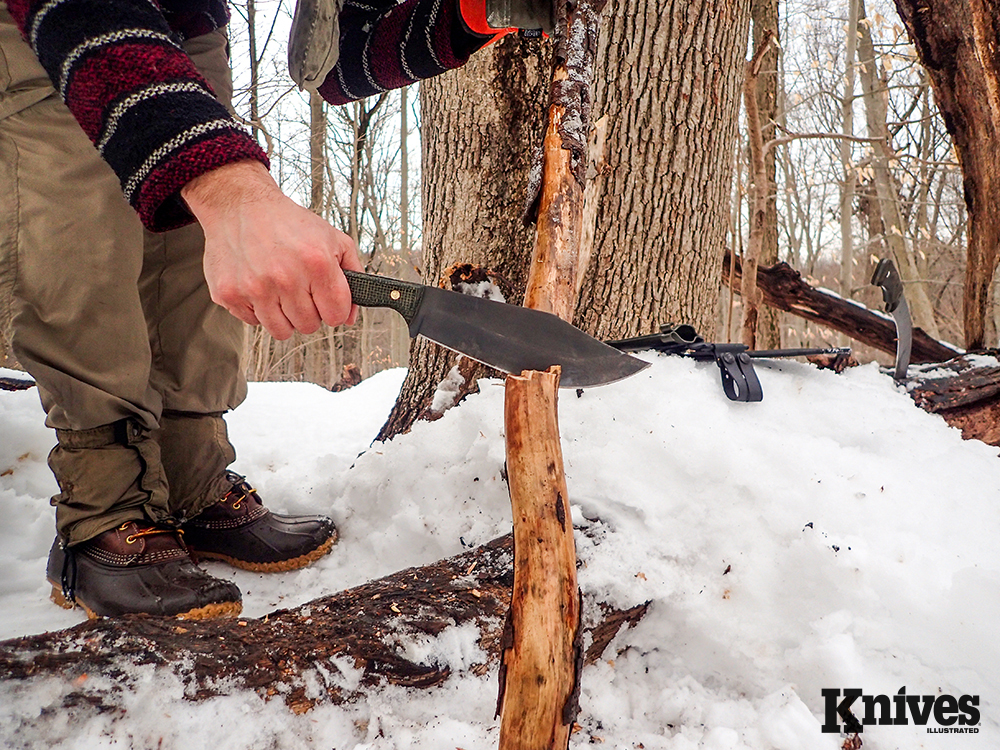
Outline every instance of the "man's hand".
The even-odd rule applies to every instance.
[[[213,301],[249,324],[261,325],[278,340],[288,339],[294,331],[313,333],[322,321],[332,326],[355,322],[357,313],[342,269],[362,271],[354,241],[322,219],[285,196],[262,164],[254,160],[226,165],[193,179],[180,192],[205,232],[204,272]]]

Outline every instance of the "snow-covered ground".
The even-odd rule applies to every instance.
[[[648,354],[652,367],[627,381],[583,392],[561,391],[559,412],[567,477],[577,535],[582,589],[621,608],[653,602],[639,626],[620,633],[599,663],[584,670],[576,749],[595,743],[610,748],[834,750],[844,738],[823,732],[825,689],[859,688],[867,695],[978,696],[977,734],[943,734],[914,724],[865,727],[864,748],[1000,748],[1000,493],[998,449],[962,437],[937,417],[921,411],[872,364],[837,375],[795,362],[757,366],[765,396],[760,404],[732,403],[724,397],[715,365]],[[257,617],[409,566],[437,560],[510,531],[510,508],[501,470],[504,460],[502,382],[486,381],[463,405],[387,444],[369,445],[394,400],[403,372],[390,370],[338,395],[306,384],[252,384],[247,403],[228,418],[239,456],[235,469],[248,475],[272,510],[332,514],[343,535],[332,555],[307,570],[267,577],[210,565],[213,574],[232,577],[244,591],[245,616]],[[58,708],[68,687],[51,680],[0,683],[0,746],[35,748],[214,748],[477,750],[497,747],[496,670],[480,678],[462,670],[479,658],[471,631],[452,629],[424,648],[427,658],[450,663],[454,675],[440,688],[423,691],[385,687],[352,706],[321,706],[302,716],[242,690],[196,704],[183,700],[180,686],[148,665],[137,669],[124,713],[72,716]],[[53,442],[33,391],[0,393],[0,639],[67,627],[83,618],[49,603],[43,563],[52,538],[52,481],[44,461]]]

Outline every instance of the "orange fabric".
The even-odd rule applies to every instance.
[[[517,28],[496,29],[489,26],[487,20],[484,0],[460,0],[460,10],[463,19],[471,31],[484,35],[496,35],[491,43],[507,33],[516,32]]]

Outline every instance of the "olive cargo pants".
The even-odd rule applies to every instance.
[[[202,271],[203,236],[197,224],[159,235],[146,232],[123,196],[117,179],[60,99],[0,0],[0,313],[12,316],[14,354],[37,382],[48,425],[57,431],[58,443],[48,459],[62,492],[53,499],[59,535],[75,545],[126,521],[143,519],[168,522],[195,515],[224,494],[223,469],[236,458],[220,415],[242,402],[247,392],[240,361],[244,332],[242,323],[211,302]],[[225,33],[220,31],[187,41],[184,47],[223,103],[230,107],[232,89]]]

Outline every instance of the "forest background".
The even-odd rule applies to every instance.
[[[893,4],[879,0],[753,0],[744,56],[770,44],[756,83],[769,180],[761,265],[785,261],[812,283],[876,309],[881,295],[869,282],[874,259],[892,256],[915,272],[904,276],[916,325],[943,341],[963,345],[962,295],[966,263],[967,221],[961,170],[927,77]],[[421,104],[449,111],[489,106],[468,85],[468,77],[483,76],[487,58],[520,55],[545,72],[547,42],[529,44],[509,37],[477,54],[468,70],[447,74],[431,95],[415,86],[336,108],[294,87],[287,74],[286,52],[292,0],[249,0],[234,4],[231,27],[237,112],[271,156],[274,174],[284,191],[356,239],[368,271],[437,285],[440,273],[441,233],[426,226],[448,220],[439,204],[429,209],[427,180],[441,177],[422,175],[422,155],[453,134],[438,127],[422,128]],[[330,329],[277,342],[261,329],[247,329],[246,368],[251,380],[307,381],[336,388],[390,367],[406,366],[410,345],[405,325],[393,312],[365,309],[355,327]],[[739,256],[747,250],[751,236],[753,167],[745,106],[741,103],[736,138],[731,140],[731,183],[725,246]],[[845,336],[782,312],[762,315],[758,347],[852,345]],[[721,341],[740,340],[740,298],[724,288],[721,267],[716,278],[664,280],[665,294],[676,284],[711,284],[718,292],[715,314],[696,321],[705,337]],[[986,344],[996,346],[1000,315],[994,281],[987,310]],[[548,89],[543,80],[521,105],[541,117]],[[630,2],[607,8],[606,14],[645,8],[652,14],[661,12],[659,4]],[[0,365],[17,367],[9,348],[9,333],[0,334]],[[854,343],[855,355],[863,361],[885,356]],[[484,180],[497,179],[495,163],[482,166]],[[718,124],[707,120],[696,125],[708,132]],[[615,80],[597,81],[594,86],[616,88]],[[777,33],[770,43],[764,33],[770,25]],[[449,89],[448,77],[467,76]],[[600,130],[602,111],[592,118]],[[742,84],[743,70],[731,73]],[[704,278],[704,267],[690,272]]]

